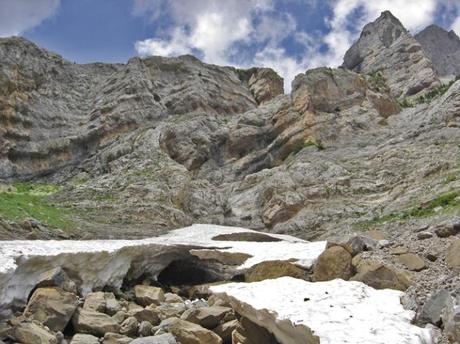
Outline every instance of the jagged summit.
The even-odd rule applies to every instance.
[[[420,45],[403,26],[400,21],[389,12],[385,10],[377,20],[364,26],[360,38],[345,54],[343,66],[359,73],[369,74],[381,72],[386,80],[392,95],[396,97],[403,97],[415,94],[423,90],[440,84],[431,62],[425,54]]]
[[[443,76],[456,76],[460,75],[460,39],[453,30],[448,31],[436,25],[430,25],[415,36],[415,38],[421,45],[426,54],[431,60],[438,75]]]

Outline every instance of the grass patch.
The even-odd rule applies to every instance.
[[[392,213],[379,217],[375,217],[371,220],[362,222],[358,225],[363,229],[367,229],[373,226],[385,223],[390,221],[403,220],[428,217],[432,216],[436,213],[435,209],[439,207],[443,207],[443,212],[452,211],[450,210],[460,209],[460,201],[458,198],[460,195],[460,190],[439,195],[439,196],[434,199],[418,207],[411,208],[398,213]]]
[[[404,108],[413,107],[419,104],[428,103],[437,98],[445,94],[448,90],[456,81],[460,79],[460,77],[456,77],[455,80],[451,80],[449,83],[440,85],[439,87],[433,89],[418,97],[414,98],[405,98],[399,101],[399,105]]]
[[[19,222],[31,218],[36,220],[51,227],[66,229],[72,227],[72,222],[70,218],[71,213],[70,209],[64,208],[52,203],[48,197],[61,189],[59,185],[49,184],[21,183],[16,183],[12,186],[16,189],[11,192],[0,192],[0,215],[10,220]]]
[[[315,146],[318,150],[323,150],[324,148],[324,146],[322,144],[315,141],[311,139],[308,139],[301,142],[295,146],[292,152],[293,154],[297,154],[299,152],[303,149],[309,147]]]
[[[378,71],[378,72],[373,73],[366,76],[366,80],[368,83],[371,89],[381,93],[387,93],[389,92],[389,88],[387,85],[386,80],[382,73],[383,72]]]

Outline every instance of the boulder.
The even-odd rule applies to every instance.
[[[375,240],[366,236],[359,235],[351,238],[346,242],[345,246],[350,248],[352,256],[353,255],[354,256],[364,251],[370,251],[375,250],[378,246],[378,241]]]
[[[393,247],[389,249],[390,254],[395,255],[399,255],[404,254],[409,252],[408,248],[404,246],[395,246],[397,247]]]
[[[86,334],[77,334],[73,336],[71,341],[70,344],[99,344],[99,338],[92,335]]]
[[[406,266],[409,270],[414,271],[420,271],[426,268],[427,268],[425,261],[419,256],[415,254],[411,253],[406,253],[404,254],[400,254],[398,258],[401,263]]]
[[[159,326],[162,329],[173,334],[178,341],[182,343],[193,344],[222,344],[222,339],[215,333],[204,328],[199,325],[181,319],[175,318],[171,318],[163,321]]]
[[[203,327],[208,329],[212,329],[219,325],[220,322],[234,312],[232,309],[227,307],[211,306],[212,307],[193,308],[189,309],[182,314],[181,319],[197,324]]]
[[[165,293],[165,297],[164,302],[167,303],[183,303],[183,299],[178,295],[173,293]]]
[[[77,295],[65,291],[59,288],[40,288],[35,290],[30,299],[24,312],[24,316],[26,317],[40,322],[52,330],[56,332],[64,330],[75,311],[78,305],[78,299]]]
[[[66,291],[77,294],[77,288],[75,282],[72,281],[64,270],[60,267],[56,267],[45,272],[40,275],[39,278],[40,282],[37,284],[37,288],[50,287],[58,287]]]
[[[236,328],[232,333],[232,343],[245,344],[257,344],[261,343],[268,344],[278,344],[276,338],[269,332],[264,328],[258,325],[246,318],[242,317]],[[318,342],[311,344],[320,344]]]
[[[438,237],[445,238],[460,233],[460,221],[453,221],[455,222],[450,222],[441,224],[437,226],[436,225],[435,232]]]
[[[313,277],[312,277],[314,281],[326,281],[338,278],[346,280],[353,276],[352,256],[347,250],[340,246],[334,246],[325,250],[318,258],[313,270]]]
[[[120,310],[121,310],[121,306],[113,293],[99,292],[94,292],[88,294],[85,298],[85,300],[83,308],[89,310],[105,313],[111,315],[113,315]]]
[[[248,270],[245,274],[245,282],[255,282],[267,279],[272,279],[284,276],[289,276],[302,279],[306,279],[307,277],[306,271],[290,262],[286,261],[267,261],[255,265]]]
[[[450,246],[447,251],[446,259],[446,263],[448,267],[453,268],[455,269],[460,268],[460,240],[455,240]]]
[[[135,317],[131,316],[124,320],[121,325],[120,330],[120,334],[132,337],[136,336],[138,332],[139,324],[139,323]]]
[[[16,341],[25,344],[58,344],[58,341],[55,335],[45,328],[36,323],[32,322],[20,322],[14,329],[13,335]]]
[[[175,337],[171,334],[170,333],[166,333],[164,334],[158,335],[141,338],[136,339],[129,343],[132,344],[177,344]],[[181,342],[184,343],[190,343],[188,342]]]
[[[441,316],[443,311],[451,297],[449,292],[444,289],[439,291],[432,296],[425,303],[421,309],[417,318],[418,322],[422,324],[430,323],[439,327],[442,322]]]
[[[221,338],[222,338],[224,344],[229,343],[231,343],[232,339],[232,332],[237,328],[239,323],[238,320],[234,319],[235,320],[228,321],[219,325],[211,330],[216,334]]]
[[[367,261],[365,262],[361,262],[356,266],[357,274],[352,277],[351,280],[362,282],[376,289],[392,289],[404,291],[410,286],[411,282],[410,277],[406,273],[395,268],[378,262]]]
[[[444,330],[447,336],[452,343],[460,342],[460,292],[458,289],[447,301],[446,307],[445,307],[442,315],[442,319],[444,327]]]
[[[160,288],[151,286],[143,285],[135,285],[134,289],[136,301],[143,306],[147,306],[151,304],[155,304],[158,305],[165,300],[164,291]]]
[[[159,313],[157,312],[155,307],[148,307],[144,308],[138,309],[131,311],[128,312],[129,316],[132,316],[136,318],[138,322],[147,321],[153,325],[157,325],[161,322],[160,321]]]
[[[120,329],[120,326],[115,319],[106,314],[90,310],[82,309],[78,309],[72,318],[72,323],[74,328],[76,332],[87,334],[90,334],[101,337],[110,332],[119,333]]]
[[[103,344],[130,344],[133,340],[132,338],[116,333],[112,333],[110,332],[105,334],[103,340]]]
[[[169,304],[165,303],[161,305],[156,307],[152,307],[153,305],[146,307],[146,309],[150,309],[154,310],[160,319],[163,320],[172,317],[179,317],[183,314],[186,309],[185,303],[181,302],[183,303],[173,303]]]
[[[139,325],[138,334],[139,336],[144,337],[150,336],[152,333],[153,326],[150,322],[146,321],[142,321]]]

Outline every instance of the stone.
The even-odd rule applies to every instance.
[[[182,314],[181,319],[197,324],[203,327],[208,329],[212,329],[219,325],[223,319],[233,312],[231,308],[226,307],[214,306],[209,307],[195,308],[189,309]]]
[[[95,311],[112,315],[116,314],[120,309],[121,311],[121,306],[115,297],[114,293],[98,292],[93,292],[86,295],[84,304],[83,308],[89,310],[93,310]]]
[[[345,245],[351,248],[351,254],[354,256],[364,251],[370,251],[375,250],[378,246],[378,241],[368,237],[359,235],[360,236],[355,236],[351,238],[347,241]]]
[[[24,316],[32,320],[35,320],[40,322],[55,332],[62,331],[64,330],[79,304],[77,295],[65,291],[59,288],[38,288],[32,295],[24,312]]]
[[[105,334],[103,340],[103,344],[129,344],[134,340],[131,338],[117,333],[113,333],[109,332]]]
[[[120,334],[132,337],[136,336],[138,332],[139,324],[136,318],[132,316],[130,317],[129,317],[123,321],[120,327]]]
[[[276,72],[269,68],[256,68],[254,73],[251,76],[248,82],[249,88],[259,104],[266,102],[274,98],[279,95],[284,93],[283,86],[283,78],[277,75]]]
[[[158,325],[160,323],[160,319],[159,312],[157,311],[155,306],[153,304],[153,307],[149,307],[138,309],[131,311],[128,312],[129,316],[132,316],[137,319],[138,322],[147,321],[154,325]]]
[[[417,237],[418,239],[423,240],[428,239],[433,237],[433,234],[430,232],[426,231],[422,231],[422,232],[417,233]]]
[[[73,336],[70,342],[70,344],[99,344],[99,338],[91,335],[85,334],[77,334]]]
[[[223,341],[224,344],[227,343],[231,343],[232,339],[232,332],[237,328],[239,324],[238,320],[234,319],[221,324],[212,329],[212,331],[218,335]]]
[[[173,293],[165,293],[165,298],[164,302],[167,303],[183,303],[183,299],[178,295]]]
[[[456,221],[454,222],[446,223],[439,225],[435,227],[435,232],[438,237],[443,238],[444,238],[455,235],[459,233],[460,233],[460,221]]]
[[[421,309],[418,315],[417,319],[419,323],[424,324],[429,323],[440,327],[442,322],[442,313],[447,304],[447,303],[450,298],[450,294],[446,289],[442,289],[430,297],[425,303]]]
[[[134,288],[135,295],[136,297],[136,301],[144,307],[149,305],[154,304],[158,305],[165,300],[164,293],[161,288],[143,285],[136,285]]]
[[[269,344],[276,344],[278,343],[273,335],[264,328],[256,324],[248,319],[243,317],[237,325],[236,329],[232,333],[232,343],[245,344],[256,344],[260,343]],[[315,344],[319,344],[319,342],[315,342]]]
[[[146,321],[142,321],[139,325],[138,335],[142,337],[146,337],[151,335],[150,334],[152,333],[153,326],[150,322]]]
[[[255,282],[260,281],[266,279],[272,279],[284,276],[289,276],[297,278],[306,279],[306,271],[303,269],[287,261],[267,261],[255,265],[252,267],[244,274],[246,282]]]
[[[452,343],[460,342],[460,294],[458,290],[449,298],[448,298],[446,306],[443,311],[442,315],[442,319],[444,326],[444,332]]]
[[[39,278],[40,282],[37,284],[37,288],[52,287],[58,287],[68,292],[76,294],[77,292],[77,288],[75,282],[72,281],[64,270],[60,267],[56,267],[45,272],[41,274]]]
[[[333,246],[324,251],[318,258],[313,270],[312,280],[317,281],[326,281],[338,278],[346,280],[353,276],[352,255],[346,250],[340,246]]]
[[[199,325],[181,319],[175,318],[170,318],[162,321],[159,327],[164,330],[171,333],[177,340],[182,343],[193,344],[222,344],[222,339],[218,335],[211,331],[204,328]]]
[[[384,265],[384,264],[376,262],[363,262],[357,266],[357,274],[352,277],[351,280],[362,282],[376,289],[392,289],[404,291],[410,286],[411,282],[409,275],[393,267]]]
[[[120,329],[120,325],[113,318],[106,314],[90,310],[82,309],[78,309],[72,318],[72,324],[76,332],[87,334],[91,334],[99,337],[103,337],[106,333],[110,332],[119,333]]]
[[[124,311],[119,311],[112,316],[112,317],[116,322],[120,324],[128,317],[129,317],[128,313]]]
[[[58,344],[57,337],[45,328],[35,323],[31,322],[22,322],[14,328],[13,335],[16,341],[26,344]]]
[[[460,240],[456,239],[458,240],[453,241],[452,243],[447,250],[446,261],[447,266],[453,269],[457,269],[460,268]]]
[[[425,261],[419,256],[415,254],[411,253],[404,253],[406,254],[399,255],[398,260],[410,270],[413,271],[420,271],[426,268],[427,268]]]
[[[168,333],[158,335],[141,338],[134,339],[130,344],[177,344],[177,342],[175,338],[172,334]],[[189,343],[187,342],[181,342],[184,343]]]
[[[390,254],[395,255],[399,255],[404,254],[409,252],[408,248],[404,246],[395,246],[397,247],[390,248]]]
[[[370,230],[364,233],[365,236],[377,241],[385,240],[387,239],[386,237],[381,231],[373,229],[374,230]]]
[[[155,307],[154,310],[160,319],[163,320],[172,317],[180,317],[182,313],[183,314],[186,309],[186,305],[182,302],[183,303],[173,303],[169,304],[165,303],[160,305],[160,306]],[[150,305],[147,309],[151,307]]]

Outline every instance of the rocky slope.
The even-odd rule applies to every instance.
[[[430,62],[419,45],[392,15],[386,12],[377,21],[366,26],[360,39],[345,56],[345,66],[355,70],[319,68],[297,76],[290,95],[282,94],[282,79],[269,69],[241,70],[204,64],[193,57],[132,59],[125,65],[90,64],[84,65],[73,64],[20,38],[1,39],[0,108],[1,128],[0,177],[3,181],[0,211],[0,238],[48,238],[52,237],[123,238],[145,237],[197,222],[240,226],[280,233],[289,233],[308,239],[343,234],[388,223],[390,228],[404,228],[437,223],[459,212],[459,112],[460,82],[432,89],[439,82]]]
[[[283,80],[271,69],[255,68],[244,70],[205,64],[193,57],[132,59],[126,64],[74,64],[21,38],[0,39],[0,239],[101,238],[132,239],[149,237],[197,222],[237,226],[281,234],[289,233],[304,239],[328,239],[328,246],[310,272],[286,261],[264,264],[244,279],[250,283],[280,276],[279,271],[317,283],[338,278],[363,282],[372,288],[405,290],[404,306],[417,312],[417,324],[442,326],[444,332],[440,343],[458,340],[458,308],[460,211],[460,80],[440,85],[442,61],[431,56],[388,11],[366,26],[360,38],[348,51],[341,69],[319,68],[298,75],[293,82],[291,95],[283,94]],[[76,314],[75,325],[83,334],[98,318],[118,333],[121,326],[140,329],[140,320],[128,320],[130,295],[117,295],[128,318],[109,320],[103,315]],[[275,344],[277,339],[248,319],[257,305],[249,304],[244,317],[230,327],[237,341],[255,332]],[[126,248],[115,253],[101,253],[115,267],[142,266],[135,250]],[[24,249],[37,246],[29,240],[19,249],[9,242],[0,242],[0,255],[9,257],[3,268],[13,261],[28,265]],[[7,326],[23,335],[36,330],[52,342],[47,329],[20,316]],[[214,335],[177,320],[168,320],[155,334],[186,328],[191,337],[198,333],[219,343]],[[244,297],[230,289],[218,291],[243,313]],[[123,278],[110,275],[115,269],[102,269],[105,283],[88,289],[105,288]],[[22,312],[27,295],[37,282],[33,280],[21,296],[8,299]],[[196,242],[198,257],[222,258],[218,249],[206,251],[202,242]],[[6,278],[12,285],[4,294],[13,296],[18,284],[28,279],[21,273],[18,278]],[[77,243],[51,242],[55,250],[76,250]],[[76,286],[87,278],[80,266],[70,278]],[[191,248],[180,241],[181,249],[166,257],[169,263]],[[90,290],[73,292],[69,305]],[[38,254],[38,262],[49,264],[50,256]],[[224,255],[227,261],[248,258],[240,256]],[[258,246],[240,234],[251,250]],[[83,337],[74,340],[88,343],[95,338]],[[156,257],[145,257],[158,264],[164,261]],[[94,262],[104,262],[98,253]],[[24,316],[34,313],[32,305]],[[200,240],[184,235],[184,240]],[[279,304],[269,304],[276,311]],[[56,255],[65,260],[68,254]],[[118,342],[109,338],[103,342]]]
[[[421,45],[424,51],[433,63],[435,69],[439,76],[460,76],[460,39],[453,30],[447,31],[435,25],[431,25],[426,28],[414,36],[414,37]]]

